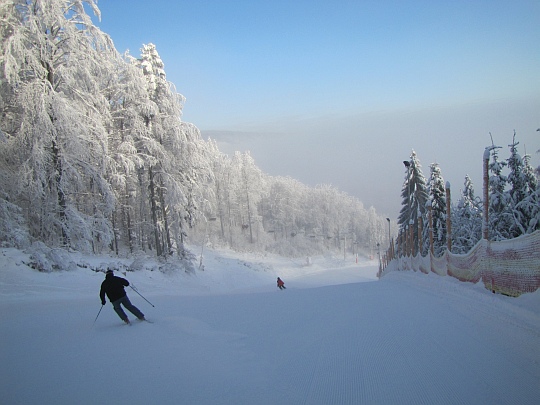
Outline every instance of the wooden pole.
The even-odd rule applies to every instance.
[[[448,252],[451,252],[452,244],[452,240],[451,217],[451,202],[450,183],[446,181],[446,220],[447,236],[446,234],[447,242],[447,246]]]
[[[488,212],[489,206],[489,164],[490,150],[486,147],[484,152],[483,159],[483,204],[484,202],[483,225],[482,227],[483,231],[483,237],[485,240],[489,240],[488,220],[489,218]]]

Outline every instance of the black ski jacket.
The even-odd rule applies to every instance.
[[[105,302],[105,293],[111,302],[113,302],[127,295],[124,289],[125,286],[129,286],[129,283],[126,279],[115,276],[112,274],[107,274],[105,279],[101,285],[100,296],[102,303]]]

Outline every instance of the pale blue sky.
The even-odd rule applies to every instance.
[[[207,136],[216,138],[225,153],[250,150],[258,165],[269,174],[290,176],[310,185],[329,183],[354,196],[386,215],[396,218],[402,201],[399,196],[404,175],[402,162],[415,148],[428,178],[430,163],[437,161],[446,180],[450,181],[457,195],[467,173],[474,179],[477,194],[481,194],[481,158],[492,131],[505,159],[514,128],[529,153],[540,149],[540,58],[540,1],[301,1],[186,1],[100,0],[98,4],[102,12],[101,29],[110,35],[119,51],[129,50],[136,57],[143,43],[154,43],[165,64],[167,77],[187,99],[183,119],[193,123]],[[538,164],[539,155],[535,153],[533,163]]]

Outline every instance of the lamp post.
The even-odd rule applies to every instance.
[[[411,223],[414,223],[412,216],[412,209],[411,202],[412,204],[411,189],[411,166],[409,161],[403,161],[403,163],[407,170],[407,174],[408,202],[408,213],[409,221],[403,223],[408,223],[410,227]],[[412,239],[411,237],[410,247],[411,253],[412,251]],[[409,243],[409,236],[407,231],[406,235],[408,243]]]
[[[212,217],[210,218],[205,218],[206,220],[205,231],[203,236],[203,240],[202,244],[201,249],[200,261],[199,270],[204,270],[203,261],[203,253],[204,247],[206,240],[207,235],[208,223],[210,221],[216,221],[217,218],[216,217]]]
[[[411,189],[410,162],[408,161],[403,161],[403,163],[407,170],[407,176],[408,200],[408,211],[409,220],[412,216],[411,211]]]

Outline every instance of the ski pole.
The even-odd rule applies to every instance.
[[[93,327],[97,320],[103,307],[103,305],[102,305],[96,317],[92,326]]]
[[[145,297],[140,294],[137,289],[136,289],[132,286],[130,284],[130,288],[134,291],[139,295],[147,302],[153,307],[155,307],[152,303],[148,301]]]

